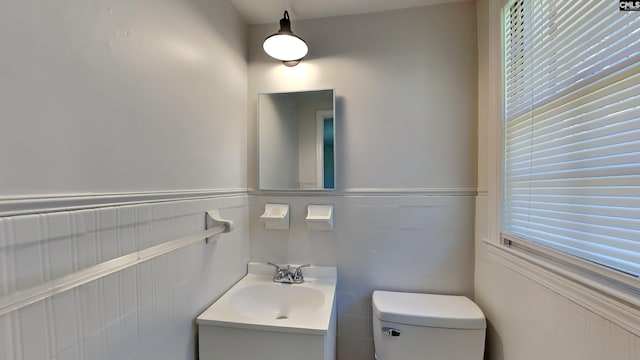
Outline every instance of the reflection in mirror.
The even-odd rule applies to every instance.
[[[335,98],[333,89],[302,92],[258,94],[258,145],[259,187],[263,190],[335,190],[335,127],[334,108]]]

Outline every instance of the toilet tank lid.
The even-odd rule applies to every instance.
[[[375,291],[372,298],[373,314],[380,320],[401,324],[430,327],[457,329],[486,329],[486,322],[484,314],[478,306],[467,297],[462,296],[427,294]]]

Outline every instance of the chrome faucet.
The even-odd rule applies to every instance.
[[[291,265],[282,266],[269,262],[267,263],[275,267],[275,272],[273,276],[273,281],[279,283],[300,284],[304,282],[304,276],[303,278],[302,268],[306,267],[310,267],[310,264],[306,264],[298,266],[291,270]]]

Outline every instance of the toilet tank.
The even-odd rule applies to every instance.
[[[376,357],[379,360],[482,360],[484,353],[486,322],[484,315],[477,305],[464,296],[405,293],[380,291],[375,291],[372,298],[373,314],[373,329]]]

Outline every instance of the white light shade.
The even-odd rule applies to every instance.
[[[266,38],[263,44],[264,51],[270,56],[278,60],[280,60],[287,66],[296,66],[300,61],[308,52],[308,47],[305,41],[292,32],[288,11],[284,11],[284,15],[280,22],[280,28],[278,32]]]
[[[300,38],[291,34],[274,34],[266,39],[263,44],[263,49],[269,56],[282,61],[293,61],[302,59],[308,52],[308,45]]]

